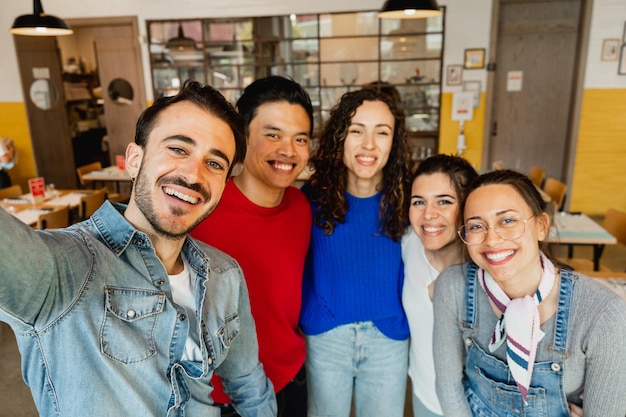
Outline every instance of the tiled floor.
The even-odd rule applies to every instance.
[[[20,369],[20,358],[12,331],[4,323],[0,323],[1,327],[0,332],[0,405],[0,417],[34,417],[38,415],[30,394],[22,379]],[[626,267],[626,247],[622,245],[609,245],[605,249],[600,262],[615,271],[623,271]],[[591,247],[576,247],[574,257],[585,257],[591,260]],[[407,400],[407,411],[404,417],[410,417],[410,407]]]

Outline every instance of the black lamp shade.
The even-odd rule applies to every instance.
[[[182,23],[179,23],[178,32],[177,37],[172,38],[168,40],[166,44],[166,48],[172,51],[177,51],[181,52],[186,51],[194,51],[198,49],[195,40],[191,38],[185,36],[182,26]]]
[[[73,33],[65,21],[55,16],[45,14],[42,7],[40,0],[33,0],[33,5],[34,13],[30,15],[22,15],[16,18],[10,31],[12,34],[32,36],[55,36],[68,35]]]
[[[441,15],[442,13],[435,0],[386,0],[381,11],[377,14],[381,18],[408,19],[432,17]]]

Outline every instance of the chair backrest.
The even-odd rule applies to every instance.
[[[528,176],[531,180],[535,186],[540,188],[542,186],[545,175],[545,170],[542,168],[538,166],[531,166]]]
[[[76,168],[76,172],[80,183],[82,187],[93,184],[91,180],[87,180],[83,178],[83,175],[93,171],[100,170],[103,168],[101,162],[92,162],[94,163],[87,164]]]
[[[558,210],[562,210],[567,188],[566,184],[561,181],[551,177],[547,178],[543,187],[544,192],[549,195],[557,209]]]
[[[603,227],[611,234],[622,244],[626,245],[626,213],[616,209],[609,208],[606,213],[603,223]]]
[[[58,206],[45,213],[39,215],[37,223],[36,228],[41,230],[46,229],[50,229],[61,228],[69,226],[70,217],[69,206]]]
[[[1,189],[0,190],[0,199],[18,197],[22,195],[23,193],[21,185],[17,184]]]
[[[83,195],[81,199],[79,210],[79,217],[82,219],[86,219],[92,215],[104,202],[107,196],[107,188],[102,188],[91,193]]]

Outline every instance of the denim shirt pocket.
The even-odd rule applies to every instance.
[[[209,356],[213,356],[213,364],[214,368],[219,366],[224,360],[233,341],[239,333],[240,327],[239,318],[239,314],[235,312],[226,317],[223,324],[218,329],[214,336],[208,332],[204,334],[206,344],[209,350]]]
[[[166,296],[163,292],[144,289],[137,289],[110,287],[106,286],[105,291],[105,314],[100,336],[101,350],[103,354],[110,358],[126,364],[143,361],[148,359],[156,354],[155,330],[159,313],[162,312],[165,304]]]
[[[220,344],[220,354],[225,355],[230,346],[232,342],[237,336],[239,333],[240,325],[240,321],[238,313],[234,313],[229,316],[225,318],[224,324],[218,330],[217,334]]]

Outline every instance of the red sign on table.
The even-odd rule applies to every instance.
[[[115,160],[116,160],[116,164],[119,170],[124,170],[125,168],[125,157],[122,155],[116,155]]]
[[[32,179],[28,181],[30,192],[35,202],[38,202],[43,200],[45,196],[45,183],[43,177],[40,177]]]

